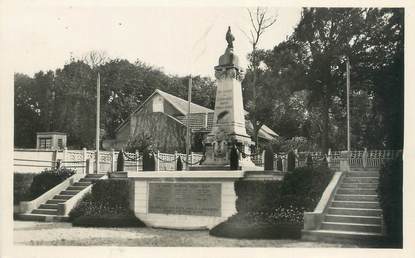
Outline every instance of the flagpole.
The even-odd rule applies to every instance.
[[[97,106],[96,111],[97,109],[96,122],[96,173],[98,174],[100,171],[99,156],[100,158],[99,146],[100,146],[99,142],[100,132],[100,73],[98,73],[97,82]]]
[[[349,95],[350,89],[350,62],[348,57],[347,56],[346,63],[347,81],[346,85],[347,87],[347,150],[349,151],[351,150],[350,139],[350,99]]]
[[[191,141],[190,136],[191,138],[190,131],[190,122],[191,104],[191,100],[192,92],[191,94],[192,88],[192,76],[191,73],[189,77],[188,88],[188,106],[187,119],[186,128],[187,126],[186,135],[186,161],[188,169],[189,167],[189,158]]]

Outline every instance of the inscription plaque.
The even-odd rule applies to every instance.
[[[221,183],[149,183],[148,213],[169,214],[192,215],[199,216],[214,216],[221,217]]]

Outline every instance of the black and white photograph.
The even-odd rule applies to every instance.
[[[158,257],[158,251],[165,252],[162,257],[236,257],[238,253],[251,253],[250,257],[275,257],[279,255],[327,257],[334,255],[376,257],[412,257],[415,253],[411,243],[415,220],[412,202],[414,176],[407,162],[413,158],[410,134],[411,100],[408,61],[413,62],[409,16],[414,14],[414,6],[384,4],[349,6],[305,4],[287,5],[269,2],[249,2],[232,5],[180,3],[148,4],[89,1],[84,2],[22,1],[14,3],[0,2],[1,69],[1,89],[5,93],[1,106],[2,177],[2,257],[121,257],[130,251],[135,257]],[[111,251],[100,255],[79,247]]]

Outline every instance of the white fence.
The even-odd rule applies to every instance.
[[[14,172],[38,172],[56,167],[59,163],[61,166],[73,169],[80,173],[85,173],[88,165],[92,171],[96,171],[96,151],[84,149],[80,150],[58,150],[14,149]],[[378,168],[386,161],[394,158],[402,154],[402,150],[364,150],[362,151],[351,151],[348,156],[348,160],[350,168],[357,168],[361,167],[368,168]],[[178,153],[171,154],[156,152],[154,155],[156,171],[176,170],[177,159],[180,157],[184,168],[188,165],[193,165],[198,164],[203,157],[203,154],[193,153],[189,154],[189,159],[186,163],[186,154]],[[329,151],[327,155],[317,152],[294,152],[296,159],[296,167],[307,166],[307,158],[310,154],[314,163],[326,162],[330,168],[336,170],[340,169],[341,151]],[[118,151],[100,151],[100,172],[111,172],[116,171]],[[135,153],[125,153],[124,169],[127,171],[142,171],[143,163],[141,154],[137,152]],[[274,168],[287,172],[287,153],[274,154]],[[251,159],[256,165],[263,166],[264,160],[264,153],[252,156]]]
[[[54,168],[58,165],[75,170],[80,173],[85,173],[87,169],[87,166],[90,166],[91,170],[96,171],[96,151],[84,149],[80,150],[48,150],[26,149],[14,149],[14,171],[23,173],[27,172],[38,173],[46,169],[50,169]],[[171,154],[156,152],[154,154],[156,170],[176,170],[177,160],[180,156],[184,167],[186,166],[186,154],[177,153]],[[117,165],[118,151],[100,151],[100,160],[99,158],[100,172],[104,173],[116,171]],[[135,153],[125,153],[124,164],[125,171],[142,171],[142,155],[137,152]],[[189,164],[197,164],[203,157],[203,155],[196,153],[190,153],[189,158]]]

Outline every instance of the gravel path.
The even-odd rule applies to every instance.
[[[74,227],[69,223],[56,223],[36,222],[14,221],[14,243],[18,245],[58,245],[81,246],[94,246],[98,245],[111,246],[150,246],[171,247],[175,246],[186,247],[190,246],[195,247],[293,247],[298,248],[321,247],[328,247],[332,248],[341,247],[353,248],[359,246],[348,244],[336,244],[309,242],[294,240],[245,240],[221,238],[210,236],[207,231],[186,231],[148,228],[90,228]]]

